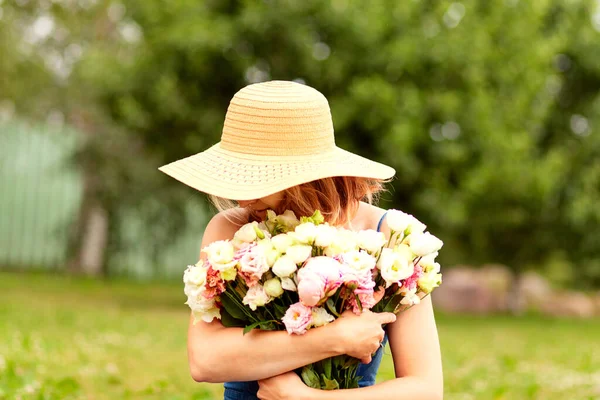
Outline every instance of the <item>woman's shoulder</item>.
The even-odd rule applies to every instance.
[[[387,210],[381,208],[375,205],[364,202],[361,202],[359,208],[355,224],[359,230],[370,229],[377,230],[380,222],[385,215]]]
[[[232,239],[236,231],[240,229],[241,226],[248,222],[248,214],[247,210],[239,208],[234,208],[221,211],[212,217],[206,227],[204,234],[203,242],[211,243],[217,240],[221,240]]]

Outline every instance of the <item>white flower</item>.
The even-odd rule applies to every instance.
[[[281,284],[283,289],[290,291],[297,291],[297,287],[296,284],[292,278],[286,277],[288,278],[281,278]]]
[[[184,273],[183,282],[187,285],[202,286],[205,284],[207,275],[207,269],[201,265],[189,265]]]
[[[254,312],[258,307],[263,306],[268,303],[271,299],[265,291],[264,287],[260,284],[256,284],[248,289],[248,291],[242,300],[243,304],[248,305]]]
[[[407,305],[415,305],[420,303],[420,298],[416,293],[416,289],[412,290],[406,290],[400,289],[400,293],[404,296],[400,302],[400,304]]]
[[[283,293],[283,290],[281,282],[278,278],[273,278],[266,281],[265,281],[264,285],[264,289],[266,293],[270,296],[274,298],[280,297]]]
[[[357,271],[370,271],[375,267],[376,263],[376,258],[364,251],[360,251],[354,250],[349,252],[342,254],[342,258],[345,264],[349,265],[353,269]]]
[[[202,251],[206,253],[209,262],[214,269],[220,271],[231,268],[233,266],[237,263],[234,259],[233,260],[235,251],[233,244],[229,241],[225,240],[219,240],[221,241],[216,241],[203,248]]]
[[[337,233],[337,229],[327,224],[322,224],[317,226],[316,227],[316,235],[314,245],[320,247],[325,247],[329,246],[334,239]]]
[[[331,257],[347,252],[354,250],[357,250],[357,235],[355,232],[345,229],[338,229],[337,233],[334,238],[332,242],[329,246],[324,249],[324,255]]]
[[[425,230],[426,226],[413,216],[409,214],[405,213],[401,211],[392,209],[388,211],[386,218],[388,227],[392,230],[396,232],[402,232],[407,235],[411,233],[421,233]]]
[[[433,252],[422,257],[419,263],[424,269],[427,269],[431,267],[435,264],[435,258],[440,254],[437,252]]]
[[[443,246],[443,242],[439,239],[433,235],[428,232],[420,234],[415,234],[411,235],[410,246],[411,250],[418,256],[424,256],[436,252]]]
[[[287,234],[280,234],[271,238],[271,242],[272,244],[275,248],[281,254],[285,253],[287,249],[291,246],[295,244],[295,240],[290,236]]]
[[[290,233],[297,241],[304,244],[308,244],[312,245],[315,239],[317,232],[317,226],[310,222],[306,222],[297,226],[294,231]]]
[[[312,252],[312,247],[305,245],[294,245],[287,248],[286,255],[292,259],[295,264],[300,264],[307,260],[311,256]]]
[[[297,265],[291,257],[286,255],[282,255],[284,256],[279,257],[275,263],[272,268],[273,273],[279,277],[282,278],[288,277],[292,274],[297,271]]]
[[[417,283],[419,288],[425,293],[427,294],[432,292],[434,288],[438,287],[442,281],[442,275],[433,270],[426,273],[419,278]]]
[[[266,238],[258,241],[257,245],[263,249],[263,253],[268,265],[272,267],[278,258],[280,254],[274,247],[273,242],[272,244],[272,239]]]
[[[312,327],[319,327],[328,324],[336,319],[330,314],[322,307],[312,307]]]
[[[389,228],[393,231],[398,232],[402,232],[406,231],[410,224],[412,220],[412,215],[403,212],[399,210],[392,209],[387,211],[386,221]]]
[[[387,241],[384,234],[380,232],[370,229],[364,230],[358,232],[356,236],[358,246],[372,254],[378,253]]]
[[[234,234],[234,239],[238,239],[243,242],[249,243],[255,241],[257,238],[256,228],[258,227],[258,222],[252,222],[244,225]]]
[[[202,290],[195,294],[188,295],[188,299],[185,304],[189,306],[193,313],[194,319],[194,324],[199,320],[207,322],[211,322],[215,318],[220,318],[220,312],[218,308],[214,299],[209,299],[205,298],[202,294],[204,287],[202,287]]]
[[[381,270],[381,275],[386,282],[386,287],[398,282],[411,276],[414,272],[414,265],[412,260],[406,258],[406,256],[389,248],[384,248],[381,253],[377,266]]]

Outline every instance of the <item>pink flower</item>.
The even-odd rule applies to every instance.
[[[402,288],[408,289],[409,290],[413,290],[417,287],[417,283],[419,279],[423,274],[423,270],[421,266],[417,264],[414,268],[414,272],[409,278],[405,279],[402,283]]]
[[[355,314],[360,314],[361,310],[356,299],[356,295],[360,301],[363,310],[369,309],[373,307],[376,303],[374,296],[374,292],[372,288],[370,289],[363,289],[359,288],[354,291],[354,295],[349,296],[348,301],[348,309],[352,309]]]
[[[344,283],[344,279],[342,275],[342,265],[336,260],[331,257],[317,257],[309,258],[304,267],[298,271],[298,293],[301,301],[304,305],[311,306],[317,305],[331,295]]]
[[[225,283],[221,277],[220,272],[213,269],[212,266],[209,266],[206,277],[206,287],[205,291],[203,295],[208,299],[211,299],[219,295],[225,291]]]
[[[306,273],[302,274],[303,268],[298,275],[299,281],[297,288],[299,297],[303,304],[309,306],[316,306],[325,296],[325,283],[319,275],[310,271],[306,271]]]
[[[304,334],[312,322],[312,307],[308,307],[299,302],[291,305],[286,312],[282,320],[289,334]]]
[[[241,257],[239,260],[241,274],[249,287],[254,286],[261,278],[264,273],[270,269],[262,247],[258,246],[254,246],[248,250],[241,253]]]

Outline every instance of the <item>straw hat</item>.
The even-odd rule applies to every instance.
[[[385,179],[391,178],[395,173],[394,169],[336,147],[334,139],[334,131],[328,102],[320,92],[306,85],[285,81],[271,81],[247,86],[236,93],[230,103],[225,119],[221,141],[205,151],[163,166],[159,169],[177,180],[202,192],[233,200],[251,200],[261,198],[296,185],[327,177],[350,176]]]

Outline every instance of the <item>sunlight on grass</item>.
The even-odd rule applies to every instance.
[[[197,384],[189,377],[185,344],[188,318],[181,287],[177,284],[140,284],[125,282],[107,282],[42,275],[26,275],[2,273],[0,279],[0,399],[222,399],[221,385]],[[600,398],[600,321],[555,320],[538,317],[517,318],[503,317],[461,317],[439,316],[438,321],[444,359],[446,399],[550,399],[588,400]],[[383,381],[394,377],[389,353],[385,358],[378,378]]]

